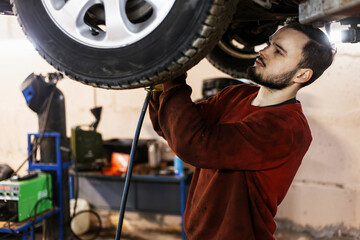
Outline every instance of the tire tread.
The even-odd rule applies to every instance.
[[[213,48],[222,36],[231,20],[239,0],[214,0],[209,10],[208,15],[203,22],[201,27],[196,36],[188,45],[185,50],[181,50],[178,58],[173,60],[169,65],[163,67],[158,73],[139,80],[121,84],[115,81],[110,81],[106,84],[102,81],[96,81],[84,78],[71,71],[68,71],[63,67],[55,63],[43,52],[39,48],[35,48],[43,58],[55,68],[71,78],[82,83],[96,87],[108,89],[128,89],[144,87],[164,82],[169,79],[176,77],[182,74],[198,63],[202,59],[206,56],[208,50]],[[27,35],[26,30],[23,25],[20,18],[17,13],[16,4],[14,4],[14,0],[10,0],[13,7],[14,15],[16,15],[20,25],[26,35]]]

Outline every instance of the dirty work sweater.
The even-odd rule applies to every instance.
[[[277,206],[281,203],[287,192],[305,153],[308,149],[312,138],[308,124],[299,103],[268,107],[259,107],[250,105],[258,91],[258,87],[250,85],[238,85],[226,88],[216,96],[195,105],[190,99],[191,89],[185,82],[185,77],[183,76],[175,80],[164,83],[164,92],[154,92],[150,104],[150,115],[155,131],[167,141],[170,147],[183,161],[196,167],[193,176],[188,196],[184,218],[184,229],[189,240],[262,240],[275,239],[274,233],[276,228],[274,217],[277,211]]]

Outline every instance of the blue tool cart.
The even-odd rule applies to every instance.
[[[57,213],[59,220],[59,240],[64,240],[63,231],[63,207],[62,190],[57,195],[58,205],[52,209],[42,213],[38,215],[35,219],[31,218],[27,220],[20,222],[13,223],[7,222],[0,222],[0,232],[5,233],[13,234],[15,233],[21,235],[23,240],[27,240],[30,232],[30,239],[33,240],[35,239],[34,229],[34,225],[41,222]],[[39,137],[43,134],[39,133],[33,134],[28,134],[28,151],[29,155],[28,164],[28,171],[35,170],[52,171],[56,171],[56,185],[57,189],[62,189],[62,182],[63,178],[62,174],[62,170],[71,167],[71,162],[62,163],[61,159],[60,142],[60,134],[55,132],[53,133],[47,132],[42,135],[45,137],[55,138],[56,156],[56,163],[52,164],[46,163],[48,164],[34,163],[31,155],[30,157],[32,148],[31,143],[31,137]]]

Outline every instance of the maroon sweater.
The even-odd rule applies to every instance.
[[[308,149],[312,138],[307,121],[302,111],[300,103],[282,105],[271,107],[259,107],[250,105],[258,91],[258,87],[249,85],[239,85],[226,88],[216,96],[198,104],[194,104],[190,98],[191,88],[185,84],[185,77],[181,77],[175,81],[164,83],[164,92],[154,92],[150,105],[150,116],[154,128],[158,134],[166,139],[169,145],[183,161],[196,167],[190,188],[184,216],[184,227],[187,237],[191,240],[210,240],[214,239],[227,240],[275,239],[274,233],[276,228],[274,217],[277,211],[277,206],[281,203],[287,192],[304,155]]]

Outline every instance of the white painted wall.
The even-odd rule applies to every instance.
[[[313,141],[287,197],[279,209],[278,216],[291,219],[295,222],[304,225],[309,224],[315,228],[320,229],[327,225],[335,225],[360,229],[360,146],[360,73],[359,69],[360,63],[360,44],[339,44],[335,61],[328,71],[314,84],[302,90],[298,97],[302,102],[304,110],[307,115],[313,133]]]
[[[278,218],[288,219],[297,224],[310,226],[315,229],[321,229],[326,226],[337,226],[342,224],[346,227],[360,229],[360,94],[360,44],[352,45],[338,45],[338,53],[334,64],[319,80],[309,87],[303,89],[298,96],[308,117],[314,139],[309,151],[304,158],[303,163],[287,196],[278,211]],[[0,16],[0,134],[0,163],[9,163],[15,170],[27,155],[26,142],[26,134],[30,132],[36,132],[38,128],[36,115],[28,108],[20,91],[20,84],[32,72],[45,74],[54,71],[33,49],[21,32],[14,17]],[[103,135],[104,139],[115,138],[132,138],[146,92],[142,89],[117,91],[111,90],[96,89],[68,79],[64,79],[57,85],[65,94],[68,136],[70,133],[70,127],[74,125],[91,123],[93,119],[89,109],[95,106],[103,106],[102,118],[98,129]],[[207,78],[227,76],[212,67],[205,59],[189,72],[188,82],[193,88],[193,100],[201,98],[201,81]],[[141,138],[156,138],[147,115],[143,128]]]

